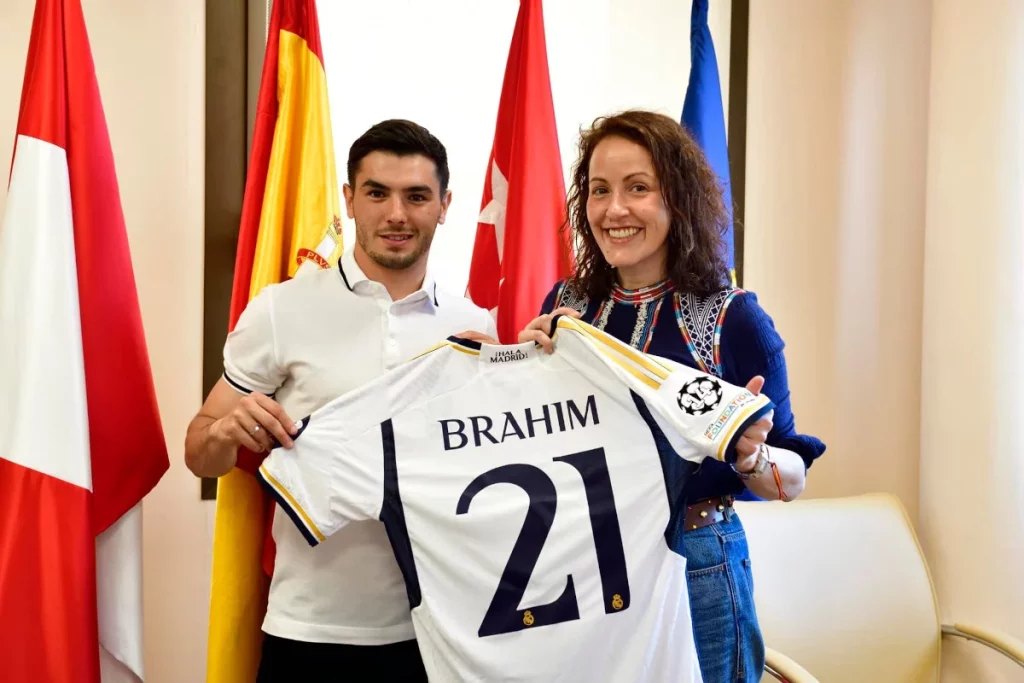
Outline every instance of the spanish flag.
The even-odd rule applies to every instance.
[[[315,0],[276,0],[272,7],[237,248],[229,326],[233,328],[248,302],[267,285],[284,281],[309,269],[334,267],[343,248],[338,191],[326,82]],[[273,508],[249,470],[255,459],[248,452],[241,452],[238,467],[218,481],[208,642],[207,681],[211,683],[251,683],[256,677],[262,639],[261,629],[273,559],[273,542],[269,532]]]

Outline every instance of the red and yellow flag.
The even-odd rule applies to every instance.
[[[343,248],[337,180],[326,81],[315,0],[275,0],[271,14],[238,241],[229,324],[231,330],[249,301],[267,285],[284,281],[307,269],[334,267]],[[241,452],[237,469],[219,479],[214,541],[207,670],[208,683],[250,683],[256,678],[262,637],[261,628],[273,558],[273,541],[268,531],[273,507],[247,468],[251,454]]]

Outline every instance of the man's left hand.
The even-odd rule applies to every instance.
[[[474,341],[491,345],[499,345],[499,342],[488,335],[474,331],[465,331],[454,336],[471,341]]]

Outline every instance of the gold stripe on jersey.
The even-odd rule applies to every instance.
[[[666,380],[672,371],[663,364],[658,362],[652,357],[642,353],[611,335],[597,328],[570,317],[560,317],[559,326],[564,322],[605,345],[632,361],[659,379]]]
[[[607,358],[642,382],[656,391],[660,388],[661,383],[624,361],[620,355],[611,352],[604,349],[599,348],[598,351]]]
[[[410,358],[408,362],[416,360],[443,348],[450,347],[457,351],[465,353],[469,355],[479,356],[480,352],[478,351],[449,340],[445,340],[425,350],[417,355]]]
[[[319,542],[323,542],[325,537],[308,515],[286,488],[279,483],[270,473],[266,468],[265,464],[260,466],[260,471],[266,481],[279,493],[281,497],[301,518],[307,528]]]
[[[469,355],[476,356],[480,356],[480,351],[475,349],[470,348],[454,342],[449,341],[445,342],[455,350]]]
[[[643,374],[643,382],[654,389],[658,389],[664,380],[670,376],[671,372],[666,366],[645,355],[604,332],[570,317],[563,316],[559,318],[557,327],[564,329],[574,329],[589,338],[600,343],[605,348],[599,348],[604,354],[638,378]]]
[[[750,406],[742,410],[729,421],[729,426],[723,432],[722,437],[716,457],[720,461],[724,461],[726,449],[739,429],[743,426],[746,421],[752,414],[761,409],[767,404],[767,399],[762,395],[757,395]]]
[[[408,362],[415,360],[447,346],[451,343],[446,340],[435,345],[410,358]]]

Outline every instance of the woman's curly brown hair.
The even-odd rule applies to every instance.
[[[574,166],[567,202],[568,221],[565,226],[579,237],[574,272],[568,284],[576,291],[595,299],[607,298],[615,282],[615,269],[604,259],[587,218],[586,207],[589,194],[589,165],[597,144],[609,136],[619,136],[643,146],[652,156],[663,199],[671,217],[668,235],[667,276],[678,291],[706,295],[721,290],[730,280],[723,255],[723,236],[728,224],[728,217],[719,180],[696,143],[679,123],[668,116],[644,110],[629,110],[611,116],[599,117],[590,128],[581,133],[579,156]]]

